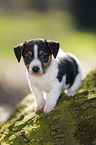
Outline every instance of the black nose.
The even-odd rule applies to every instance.
[[[39,67],[38,66],[34,66],[32,69],[33,72],[37,73],[39,71]]]

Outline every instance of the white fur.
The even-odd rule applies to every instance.
[[[30,74],[34,74],[34,71],[33,73],[32,69],[34,66],[38,66],[40,68],[39,73],[42,74],[43,72],[41,62],[37,59],[35,59],[30,63],[29,68],[29,72]]]
[[[47,113],[48,113],[53,110],[56,105],[58,99],[61,93],[62,89],[66,92],[69,97],[71,94],[71,96],[75,94],[75,90],[79,87],[81,80],[81,70],[79,62],[77,58],[71,54],[70,54],[76,61],[79,67],[78,72],[79,72],[75,79],[73,84],[70,89],[68,89],[69,85],[66,85],[66,75],[64,75],[62,80],[60,83],[58,79],[57,80],[58,68],[58,61],[59,63],[58,57],[62,57],[67,54],[60,50],[58,54],[57,59],[54,59],[52,55],[52,58],[51,65],[50,65],[45,74],[43,74],[40,76],[35,76],[30,73],[30,69],[29,72],[27,70],[27,76],[29,85],[31,90],[34,94],[35,100],[35,110],[41,110],[44,106],[44,112]],[[40,65],[41,69],[40,71],[42,72],[42,68],[40,62],[36,56],[37,52],[35,50],[35,58],[32,62],[29,67],[31,68],[34,64]],[[44,91],[46,95],[46,97],[43,96],[44,92],[43,94]],[[36,46],[35,47],[37,50]]]
[[[38,54],[38,47],[35,43],[33,47],[34,53],[34,58],[36,61]]]
[[[38,58],[38,46],[36,44],[33,46],[34,54],[34,61],[33,59],[29,66],[29,72],[30,74],[34,74],[34,71],[33,73],[32,69],[34,66],[38,66],[40,68],[39,73],[42,74],[43,72],[41,63],[39,59]]]

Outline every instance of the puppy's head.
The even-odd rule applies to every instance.
[[[25,65],[27,68],[30,74],[32,74],[36,76],[38,76],[44,74],[49,66],[50,66],[51,62],[51,57],[53,54],[54,58],[56,58],[59,48],[59,43],[56,41],[47,40],[41,39],[34,39],[27,41],[18,45],[14,48],[14,52],[16,57],[19,63],[21,59],[21,57],[22,55]]]

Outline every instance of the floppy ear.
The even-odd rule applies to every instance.
[[[56,58],[59,48],[60,45],[59,42],[50,40],[45,40],[45,41],[47,44],[50,50],[54,57],[55,58]]]
[[[14,47],[14,52],[16,57],[18,61],[19,62],[20,62],[22,53],[24,48],[26,44],[26,42],[22,43]]]

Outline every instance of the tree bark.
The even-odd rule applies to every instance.
[[[31,94],[25,97],[17,107],[17,109],[12,113],[10,117],[7,121],[1,128],[0,134],[1,138],[0,139],[1,145],[83,145],[96,145],[96,69],[89,74],[87,76],[82,82],[81,86],[78,90],[76,95],[72,97],[67,97],[62,91],[62,93],[54,110],[46,115],[43,111],[43,110],[36,112],[34,110],[34,100]]]

